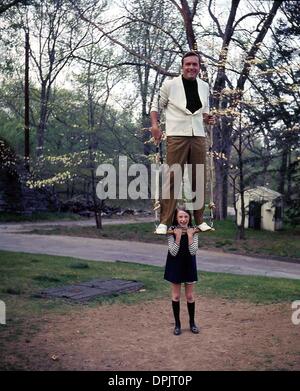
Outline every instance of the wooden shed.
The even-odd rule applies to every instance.
[[[274,231],[282,229],[283,225],[283,195],[266,187],[258,186],[256,187],[245,191],[244,196],[246,216],[245,221],[245,228],[263,229],[264,230]],[[237,221],[239,225],[241,222],[241,202],[240,195],[237,195]]]

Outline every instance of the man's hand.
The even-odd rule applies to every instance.
[[[215,123],[215,116],[211,114],[204,113],[203,115],[203,119],[206,124],[209,125],[215,125],[216,121]]]
[[[155,144],[159,144],[161,140],[162,136],[162,132],[159,126],[157,125],[153,126],[151,128],[152,137],[153,136],[155,140]]]

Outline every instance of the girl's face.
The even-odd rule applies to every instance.
[[[178,211],[177,214],[177,221],[179,225],[185,228],[188,226],[189,220],[190,219],[189,214],[184,211]]]

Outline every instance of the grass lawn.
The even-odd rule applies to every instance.
[[[6,325],[0,325],[0,351],[8,355],[7,342],[15,343],[25,338],[29,340],[51,316],[56,314],[67,315],[74,311],[79,311],[83,314],[85,308],[118,303],[133,304],[161,298],[170,298],[170,284],[163,280],[163,268],[161,267],[122,262],[107,262],[85,261],[73,258],[10,252],[0,251],[0,298],[6,305]],[[200,272],[199,281],[195,288],[198,295],[225,299],[233,302],[240,300],[258,304],[289,302],[299,299],[300,295],[300,280],[251,276],[245,276],[217,273]],[[94,298],[93,300],[84,304],[61,299],[50,299],[40,298],[35,295],[43,289],[86,281],[99,278],[116,278],[141,281],[145,287],[138,292]]]
[[[115,278],[133,280],[138,280],[144,284],[144,288],[141,292],[123,294],[118,296],[107,296],[94,299],[88,305],[96,305],[115,302],[132,304],[142,301],[169,296],[170,288],[169,283],[163,280],[163,267],[154,266],[123,262],[107,262],[85,261],[74,258],[0,251],[0,299],[6,303],[8,313],[7,318],[27,316],[29,312],[38,313],[48,310],[64,310],[75,305],[63,299],[47,299],[34,297],[41,289],[86,281],[99,278]],[[219,273],[201,272],[199,276],[199,283],[195,285],[197,292],[202,295],[248,301],[258,303],[266,303],[297,300],[300,296],[300,280],[252,276],[243,276]],[[78,306],[87,304],[76,304]]]
[[[224,221],[216,221],[214,226],[217,229],[213,232],[200,233],[199,242],[200,248],[205,249],[221,250],[221,251],[252,255],[282,257],[300,259],[300,228],[293,229],[289,228],[280,231],[273,232],[267,231],[258,231],[251,229],[246,230],[247,240],[235,240],[236,230],[233,220],[228,220]],[[101,238],[158,243],[166,243],[166,237],[153,234],[155,228],[153,223],[133,223],[131,224],[107,225],[101,230],[91,227],[57,227],[51,230],[43,231],[42,229],[34,230],[33,233],[56,234],[96,238]]]
[[[0,324],[0,349],[3,359],[1,365],[6,370],[15,370],[19,365],[21,370],[27,364],[26,346],[48,321],[57,315],[61,315],[67,319],[77,313],[84,317],[86,308],[96,308],[114,303],[131,305],[160,298],[170,299],[170,284],[163,280],[163,268],[152,266],[121,262],[107,262],[85,261],[73,258],[0,251],[0,299],[6,304],[6,325]],[[233,304],[241,300],[247,303],[265,304],[278,303],[286,304],[298,299],[300,295],[300,280],[293,280],[278,278],[233,275],[227,274],[200,272],[199,277],[199,282],[195,287],[197,295],[204,297],[219,298]],[[144,284],[144,289],[138,292],[112,296],[96,298],[86,304],[73,302],[61,299],[49,299],[39,298],[34,295],[45,288],[81,282],[98,278],[117,278],[133,280],[138,280]],[[9,359],[10,355],[17,357],[17,365]],[[33,352],[37,355],[35,359],[40,360],[38,352]]]

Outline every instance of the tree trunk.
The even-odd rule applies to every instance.
[[[285,148],[282,153],[281,164],[279,173],[280,175],[279,181],[278,192],[282,194],[285,194],[285,183],[287,175],[288,154],[288,152]]]
[[[182,6],[181,11],[184,22],[187,40],[189,48],[191,51],[193,49],[196,42],[196,39],[193,27],[193,20],[194,16],[191,11],[189,6],[187,0],[181,0],[181,4]]]
[[[228,194],[228,182],[229,168],[228,164],[231,154],[231,138],[232,120],[229,118],[223,117],[221,121],[221,126],[214,126],[214,139],[213,150],[215,151],[220,155],[218,159],[215,159],[215,166],[216,184],[214,194],[215,198],[216,210],[216,220],[223,220],[227,218]]]
[[[148,94],[149,74],[149,66],[147,65],[146,64],[145,69],[144,83],[141,83],[141,87],[142,109],[142,129],[145,129],[149,128],[149,114],[147,111],[147,98]],[[142,139],[144,143],[144,153],[147,157],[151,152],[151,148],[149,144],[144,142],[150,141],[149,140],[151,135],[151,133],[146,130],[144,131],[143,132]]]
[[[44,145],[44,138],[46,125],[47,117],[48,106],[47,97],[47,87],[45,82],[43,82],[41,86],[40,101],[40,119],[37,132],[37,156],[39,156],[43,155]]]
[[[24,152],[25,168],[29,173],[30,169],[29,163],[30,153],[30,135],[29,128],[30,124],[29,115],[30,108],[29,103],[29,66],[29,48],[30,50],[29,41],[29,33],[30,32],[26,31],[25,36],[25,71],[24,94],[24,148]]]
[[[239,135],[239,146],[237,152],[238,152],[239,180],[239,195],[241,199],[241,224],[237,226],[237,236],[236,236],[238,240],[244,240],[246,239],[245,232],[245,221],[246,213],[245,208],[244,191],[245,187],[244,182],[243,159],[242,152],[242,131],[241,126],[240,124]]]
[[[92,83],[91,76],[91,62],[88,68],[87,95],[88,93],[88,120],[89,134],[88,138],[89,158],[89,165],[91,174],[92,196],[96,226],[97,229],[102,229],[102,218],[101,214],[104,201],[103,200],[99,201],[96,192],[95,166],[94,158],[92,152],[95,147],[94,137],[95,121],[95,109],[92,89],[91,88]]]
[[[287,188],[286,199],[286,203],[290,203],[291,199],[292,191],[292,163],[291,150],[289,150],[288,153],[288,160],[287,177]]]

